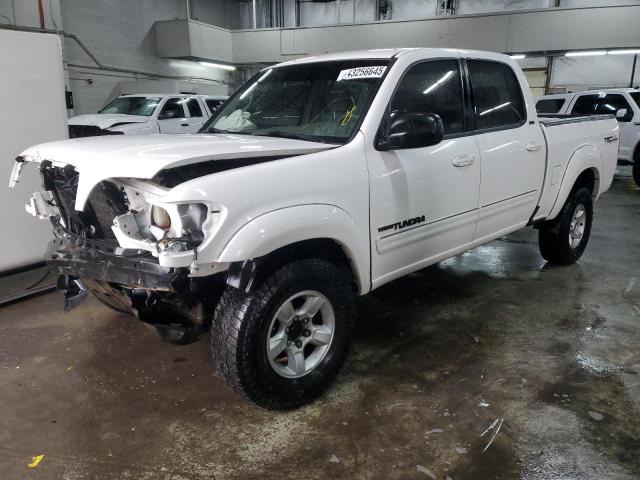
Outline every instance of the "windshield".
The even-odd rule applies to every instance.
[[[630,92],[629,94],[638,106],[639,108],[640,106],[640,92]]]
[[[351,137],[365,113],[388,67],[388,60],[321,62],[273,68],[262,71],[243,86],[203,127],[199,132],[208,133],[235,133],[293,138],[329,143],[346,143]]]
[[[128,115],[151,116],[160,102],[160,97],[133,97],[119,97],[107,105],[97,113],[104,114],[123,114]]]

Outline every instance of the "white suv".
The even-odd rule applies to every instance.
[[[137,94],[120,96],[105,106],[96,114],[82,115],[71,118],[68,122],[70,138],[117,134],[124,134],[183,133],[196,133],[202,125],[226,100],[228,96],[183,95],[185,94]]]
[[[586,91],[576,93],[549,95],[541,97],[536,104],[536,109],[541,115],[552,114],[569,114],[576,115],[609,114],[615,115],[619,123],[620,131],[619,137],[620,141],[618,159],[634,163],[633,173],[635,182],[640,186],[640,88],[621,88],[613,89]],[[556,106],[557,110],[553,111]]]

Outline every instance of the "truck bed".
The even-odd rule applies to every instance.
[[[618,136],[618,126],[614,115],[594,115],[584,116],[552,114],[538,117],[540,124],[547,143],[547,168],[539,208],[536,213],[535,220],[546,218],[554,209],[566,172],[573,157],[580,150],[589,150],[600,159],[600,165],[601,179],[597,179],[594,199],[608,189],[616,166],[617,150],[617,142],[609,142],[608,138]]]
[[[547,127],[576,123],[602,120],[611,118],[615,119],[614,115],[584,115],[562,114],[538,114],[538,116],[540,123]]]

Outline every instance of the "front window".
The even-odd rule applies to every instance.
[[[128,115],[151,116],[160,102],[160,97],[119,97],[107,105],[98,113],[103,114],[123,114]]]
[[[640,109],[640,92],[632,92],[629,94],[631,97],[635,102]]]
[[[389,66],[388,60],[360,60],[313,63],[272,68],[262,71],[240,89],[200,130],[204,133],[233,133],[293,138],[320,142],[341,144],[349,141],[364,115]]]

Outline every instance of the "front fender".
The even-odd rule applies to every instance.
[[[252,220],[235,233],[225,246],[216,261],[222,263],[232,263],[262,257],[278,249],[301,241],[315,239],[331,239],[337,242],[351,261],[351,266],[361,294],[368,292],[370,288],[368,229],[367,225],[359,225],[347,212],[336,206],[323,204],[312,204],[284,208],[264,214]]]
[[[602,156],[598,148],[594,145],[584,145],[575,151],[571,157],[565,171],[557,197],[553,207],[547,218],[554,219],[559,213],[569,196],[574,185],[580,174],[586,170],[591,169],[594,171],[595,182],[593,195],[596,200],[600,193],[600,181],[602,169]]]

